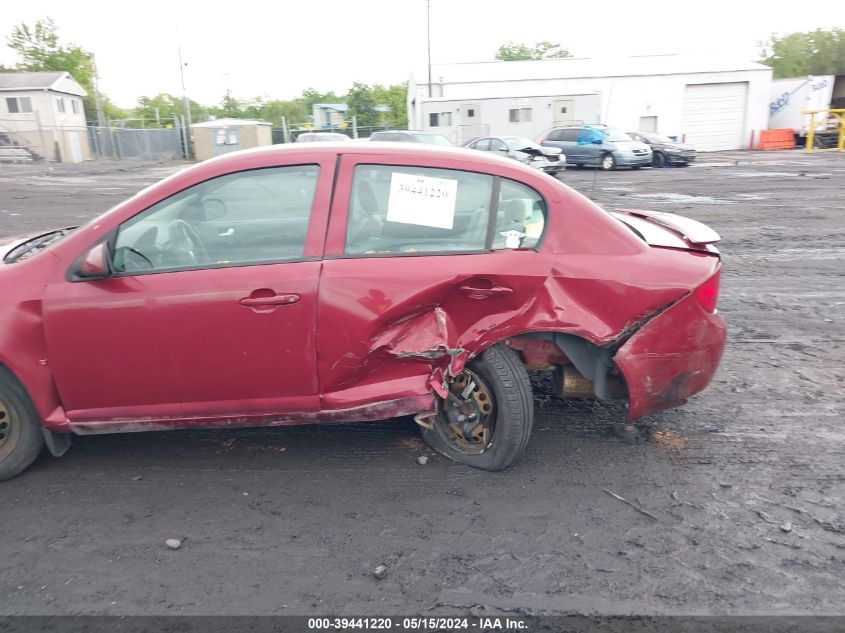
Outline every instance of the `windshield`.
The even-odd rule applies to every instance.
[[[607,129],[609,130],[605,130],[608,135],[604,140],[613,142],[634,141],[628,134],[618,130]]]
[[[527,138],[523,137],[506,137],[502,139],[506,144],[509,149],[516,151],[527,148],[536,149],[540,149],[539,145]]]
[[[658,134],[642,134],[643,137],[647,139],[651,143],[674,143],[675,141],[666,136]]]

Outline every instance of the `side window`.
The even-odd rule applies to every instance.
[[[506,145],[502,141],[498,139],[490,139],[490,151],[506,151],[507,149]]]
[[[535,190],[514,181],[501,179],[495,230],[493,236],[492,249],[515,248],[536,248],[543,233],[547,211],[547,207],[544,200]]]
[[[319,171],[316,164],[251,170],[230,174],[200,183],[171,196],[125,222],[119,228],[113,255],[113,269],[118,272],[141,272],[280,261],[302,258]]]
[[[486,151],[490,151],[490,138],[486,138],[478,141],[474,144],[474,148],[478,150]]]
[[[360,165],[355,168],[346,237],[345,253],[350,255],[409,254],[424,252],[463,252],[485,250],[493,184],[493,176],[454,170],[417,167],[378,165]]]
[[[561,141],[577,142],[581,132],[579,128],[571,128],[560,131],[562,132]]]

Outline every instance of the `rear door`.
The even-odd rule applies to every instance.
[[[484,334],[532,301],[544,282],[543,275],[533,276],[533,262],[543,230],[546,206],[542,196],[533,189],[492,175],[462,170],[459,158],[449,163],[440,158],[344,155],[336,186],[319,294],[318,327],[318,363],[323,408],[342,409],[410,394],[431,392],[427,383],[432,364],[460,349],[474,349]]]

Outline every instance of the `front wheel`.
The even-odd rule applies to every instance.
[[[652,165],[657,168],[661,168],[665,166],[666,162],[666,157],[660,152],[656,152],[653,154]]]
[[[11,373],[0,367],[0,481],[12,478],[24,470],[36,459],[43,445],[43,437],[38,416],[26,392]]]
[[[533,422],[533,401],[531,387],[526,370],[515,352],[501,345],[494,345],[469,364],[462,374],[455,378],[450,385],[448,398],[438,402],[438,413],[433,418],[432,428],[423,428],[422,436],[429,446],[452,460],[484,470],[495,471],[505,469],[515,461],[525,449],[531,433]]]
[[[602,170],[608,171],[612,170],[616,168],[616,160],[612,154],[607,153],[602,156],[600,165]]]

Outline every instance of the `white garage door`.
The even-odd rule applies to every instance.
[[[744,127],[747,99],[748,84],[744,82],[727,83],[687,85],[685,90],[683,116],[683,131],[687,143],[701,151],[712,151],[741,149],[747,146]]]

